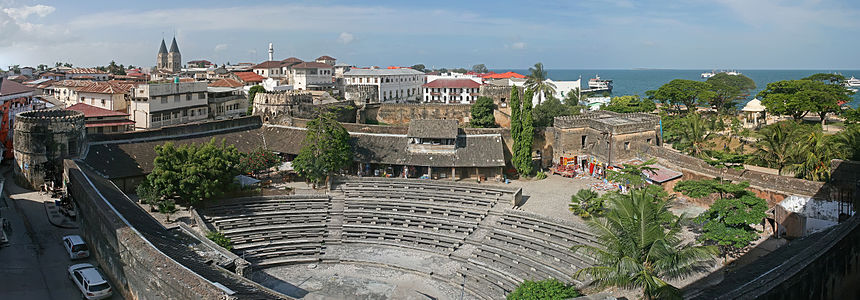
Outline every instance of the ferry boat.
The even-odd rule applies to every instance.
[[[701,73],[701,78],[710,78],[717,74],[713,71],[709,72],[705,72]]]
[[[725,73],[728,75],[741,75],[741,73],[733,70],[734,71],[726,71]]]
[[[860,87],[860,79],[855,78],[853,75],[851,78],[846,80],[843,84],[847,87]]]
[[[589,90],[592,91],[600,91],[605,90],[611,92],[612,90],[612,80],[610,79],[601,79],[598,74],[597,76],[596,74],[595,78],[590,79],[588,83]]]

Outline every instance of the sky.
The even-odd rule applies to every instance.
[[[690,69],[860,69],[860,0],[651,0],[505,1],[325,1],[160,1],[42,1],[0,0],[0,70],[14,64],[25,66],[69,62],[77,66],[107,65],[113,59],[119,64],[153,67],[161,40],[176,37],[184,61],[204,59],[217,63],[260,62],[267,60],[268,43],[274,43],[276,60],[294,56],[308,61],[323,55],[335,57],[341,62],[359,66],[410,66],[416,64],[439,68],[468,67],[481,63],[492,69],[524,69],[540,61],[549,69],[618,69],[641,68]]]

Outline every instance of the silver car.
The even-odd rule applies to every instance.
[[[92,265],[87,263],[71,265],[68,269],[69,275],[71,279],[82,293],[84,298],[89,300],[100,299],[105,299],[112,296],[112,290],[110,285],[101,272]]]
[[[86,244],[83,240],[79,235],[71,235],[63,237],[63,243],[71,260],[85,258],[89,257],[89,250]]]

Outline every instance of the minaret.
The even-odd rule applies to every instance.
[[[271,43],[269,43],[268,54],[268,59],[269,61],[273,61],[273,52],[274,54],[273,44]]]
[[[168,53],[166,45],[164,39],[162,39],[162,42],[159,51],[157,55],[156,69],[160,70],[163,69],[167,69],[168,67]]]
[[[168,54],[167,65],[167,69],[173,72],[177,72],[181,71],[181,56],[175,37],[174,37]]]

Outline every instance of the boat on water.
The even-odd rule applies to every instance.
[[[858,79],[853,76],[849,79],[845,80],[844,85],[844,86],[849,87],[860,87],[860,79]]]
[[[720,71],[714,71],[701,73],[701,78],[706,78],[704,79],[710,78],[718,74],[723,73],[724,73],[728,75],[739,75],[743,74],[735,70],[727,71],[729,70],[722,70]]]
[[[701,73],[701,78],[710,78],[717,74],[713,71],[709,72],[705,72]]]
[[[610,79],[601,79],[599,75],[596,75],[595,78],[591,78],[588,83],[589,90],[592,91],[607,91],[611,92],[612,90],[612,80]]]

